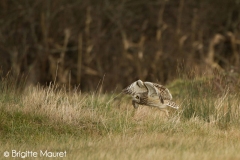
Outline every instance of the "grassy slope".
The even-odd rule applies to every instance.
[[[229,89],[225,88],[221,91],[213,85],[212,80],[203,80],[185,81],[179,80],[169,85],[169,89],[173,92],[174,98],[182,107],[178,112],[171,110],[171,117],[167,119],[162,112],[154,108],[146,107],[142,107],[135,111],[131,105],[130,99],[120,95],[116,98],[112,98],[116,95],[97,94],[91,93],[92,94],[66,93],[64,89],[58,90],[53,85],[45,89],[38,87],[31,87],[23,92],[19,93],[14,89],[2,84],[0,96],[0,142],[1,151],[16,149],[22,151],[37,151],[41,150],[58,151],[67,151],[67,159],[236,159],[240,158],[239,149],[240,151],[239,108],[240,100],[238,95],[234,93],[230,94]]]

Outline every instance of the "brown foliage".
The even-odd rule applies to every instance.
[[[224,71],[230,68],[237,71],[240,61],[239,53],[240,41],[240,0],[204,0],[200,1],[184,0],[177,1],[173,0],[149,0],[104,0],[100,1],[94,0],[45,0],[26,0],[22,1],[8,0],[1,0],[0,5],[0,62],[1,68],[5,73],[11,68],[18,75],[23,73],[28,75],[30,84],[39,82],[43,84],[52,81],[62,84],[70,83],[74,85],[80,84],[82,90],[95,89],[100,80],[104,78],[104,88],[108,90],[114,89],[118,83],[121,88],[134,80],[139,79],[164,83],[178,77],[177,70],[179,64],[183,64],[187,71],[194,68],[197,74],[207,73],[211,74],[213,69]]]

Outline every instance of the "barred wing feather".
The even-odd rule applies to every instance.
[[[158,90],[161,97],[165,100],[172,100],[172,96],[170,92],[167,88],[162,85],[161,85],[154,83],[153,82],[153,86],[155,86]]]
[[[164,104],[173,108],[178,109],[179,109],[179,106],[174,102],[170,100],[166,100],[165,102],[164,100]]]

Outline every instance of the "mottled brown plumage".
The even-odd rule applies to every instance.
[[[176,103],[172,101],[172,96],[169,90],[165,87],[161,85],[155,83],[149,82],[142,82],[141,80],[137,80],[139,81],[134,82],[122,91],[126,94],[128,94],[132,96],[132,103],[134,107],[134,108],[138,108],[138,105],[145,105],[155,107],[157,107],[164,110],[169,106],[173,108],[178,109],[179,107]]]

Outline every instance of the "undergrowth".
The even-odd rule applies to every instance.
[[[206,145],[197,145],[202,153],[207,152],[204,148],[210,143],[216,143],[215,147],[226,141],[226,132],[234,138],[239,137],[231,132],[238,129],[240,124],[239,115],[240,101],[238,88],[233,88],[233,84],[227,83],[223,79],[220,81],[213,78],[178,79],[167,86],[172,93],[175,101],[181,106],[179,110],[170,110],[170,117],[166,117],[159,109],[142,106],[137,110],[132,107],[130,98],[120,93],[111,94],[98,92],[88,93],[82,93],[74,89],[70,92],[65,87],[61,87],[54,84],[45,87],[41,86],[31,86],[19,89],[13,82],[3,78],[0,83],[0,141],[7,144],[1,148],[9,148],[14,145],[22,148],[24,143],[30,146],[41,147],[50,143],[50,148],[68,148],[68,152],[72,154],[71,158],[78,158],[79,152],[76,152],[76,148],[80,148],[88,153],[81,152],[82,157],[94,159],[94,155],[99,158],[100,153],[105,153],[102,159],[109,159],[116,158],[113,150],[118,143],[123,146],[118,153],[119,157],[130,159],[138,158],[137,153],[152,148],[158,147],[168,149],[172,149],[184,158],[183,150],[189,150],[193,151],[190,146],[198,143],[200,139],[206,141]],[[130,152],[128,153],[129,157],[124,157],[123,150],[128,146],[136,155],[132,157]],[[111,152],[107,153],[98,147],[108,148]],[[94,143],[94,148],[100,152],[94,152],[89,145]],[[132,143],[132,139],[139,141],[139,146]],[[161,137],[160,139],[148,138],[149,137]],[[130,145],[125,144],[125,141],[129,141]],[[194,140],[192,141],[186,142],[189,138]],[[220,147],[219,152],[225,149]],[[215,137],[216,142],[210,138]],[[32,149],[25,146],[23,147],[26,149]],[[233,139],[230,138],[231,144]]]

